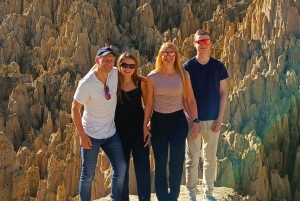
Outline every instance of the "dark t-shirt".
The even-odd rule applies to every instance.
[[[192,86],[195,98],[197,103],[198,115],[199,120],[204,121],[217,119],[219,113],[220,95],[220,81],[228,78],[228,74],[226,69],[223,63],[211,57],[207,64],[203,65],[199,63],[195,57],[194,57],[182,65],[189,73]]]
[[[115,115],[115,119],[116,129],[118,134],[121,135],[127,134],[137,130],[142,130],[143,126],[144,112],[142,105],[141,96],[142,96],[141,85],[141,81],[138,81],[138,87],[130,91],[126,92],[123,89],[121,93],[121,98],[123,102],[117,101],[117,103]]]

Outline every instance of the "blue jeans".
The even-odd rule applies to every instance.
[[[92,144],[92,149],[85,149],[81,146],[82,169],[79,183],[79,187],[80,201],[90,201],[91,197],[91,189],[92,181],[94,177],[100,146],[102,149],[108,157],[112,166],[113,170],[111,181],[111,201],[121,201],[122,192],[125,176],[126,168],[126,164],[123,153],[122,146],[121,142],[117,133],[112,136],[106,139],[95,139],[90,137]]]

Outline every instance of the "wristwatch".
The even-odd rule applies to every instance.
[[[200,124],[200,120],[197,118],[193,120],[193,124],[194,123]]]

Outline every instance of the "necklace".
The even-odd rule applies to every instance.
[[[123,90],[125,95],[130,102],[130,100],[128,96],[126,91],[124,90]]]
[[[124,83],[123,84],[123,90],[126,91],[128,86],[130,86],[130,84],[134,82],[131,81],[130,82]]]

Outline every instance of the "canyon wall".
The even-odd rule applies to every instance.
[[[210,32],[213,42],[212,55],[224,63],[229,73],[227,81],[229,93],[217,156],[218,162],[216,185],[233,188],[241,195],[239,200],[260,200],[264,201],[279,200],[300,200],[300,118],[299,114],[300,102],[299,96],[300,50],[300,0],[169,0],[130,0],[0,0],[0,7],[0,179],[0,200],[29,200],[33,201],[68,200],[78,200],[78,183],[81,166],[79,140],[70,113],[73,96],[79,81],[89,70],[94,63],[94,56],[97,50],[106,43],[110,44],[118,55],[126,50],[137,57],[141,74],[145,75],[153,69],[156,55],[163,41],[172,41],[179,47],[183,62],[195,55],[193,34],[198,28],[203,28]],[[98,162],[92,195],[93,199],[106,196],[110,191],[110,179],[111,171],[107,157],[101,152],[98,158]],[[135,181],[131,180],[130,193],[136,193]],[[154,173],[153,159],[151,154],[151,164],[152,178]]]

